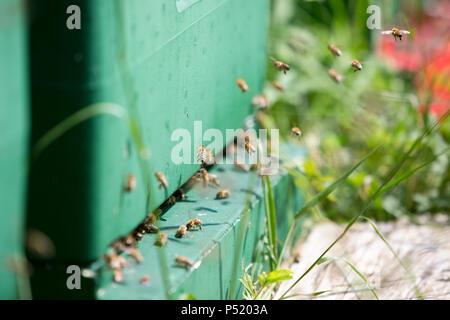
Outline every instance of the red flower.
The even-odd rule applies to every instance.
[[[377,51],[378,55],[389,64],[400,71],[416,72],[415,83],[418,89],[419,97],[421,104],[418,111],[424,112],[428,105],[430,113],[439,118],[450,109],[450,39],[448,36],[450,33],[450,20],[446,13],[450,11],[450,2],[441,1],[428,9],[422,18],[422,23],[414,27],[415,32],[413,37],[404,37],[404,41],[394,41],[392,37],[381,36],[378,44]]]

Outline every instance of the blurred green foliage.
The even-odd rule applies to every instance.
[[[327,217],[340,221],[348,221],[381,183],[382,177],[426,127],[417,110],[419,103],[410,74],[401,74],[387,67],[374,53],[374,45],[380,30],[371,31],[366,27],[367,7],[371,4],[380,4],[383,14],[383,22],[392,21],[401,16],[398,1],[336,0],[320,1],[272,0],[269,56],[290,64],[291,70],[285,75],[273,67],[273,63],[269,58],[267,81],[264,92],[271,104],[271,108],[266,112],[270,117],[271,126],[279,127],[281,136],[288,137],[292,126],[300,127],[304,134],[300,142],[307,145],[309,156],[302,168],[305,177],[297,182],[314,194],[324,189],[357,160],[382,143],[384,147],[378,151],[356,172],[349,177],[346,183],[321,203],[321,210]],[[386,219],[426,212],[449,212],[450,202],[448,152],[430,165],[378,200],[366,216],[378,219]],[[448,147],[448,120],[440,130],[431,136],[403,170],[405,172],[424,163]],[[327,73],[332,67],[345,77],[340,85],[332,81]],[[334,58],[327,47],[330,42],[336,44],[343,52],[342,57]],[[364,69],[359,72],[353,72],[351,65],[352,58],[363,62]],[[270,83],[275,80],[285,87],[284,92],[277,91]],[[412,5],[420,8],[422,1],[411,1]]]

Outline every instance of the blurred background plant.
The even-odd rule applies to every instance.
[[[316,1],[292,0],[272,0],[271,27],[268,52],[270,56],[290,64],[291,70],[285,75],[273,67],[273,61],[268,59],[268,73],[264,92],[270,102],[270,109],[265,112],[263,126],[279,128],[281,136],[288,136],[293,125],[302,129],[303,135],[299,142],[307,145],[309,155],[301,169],[304,175],[297,175],[297,182],[307,194],[317,194],[338,178],[345,170],[379,144],[384,145],[354,172],[339,188],[319,204],[315,214],[346,223],[381,184],[383,176],[395,165],[409,146],[450,108],[450,17],[444,16],[449,4],[444,1],[409,0],[405,1],[332,0]],[[448,153],[445,153],[390,192],[377,200],[365,215],[374,219],[387,220],[406,215],[413,219],[417,213],[448,213],[450,208],[449,167]],[[443,119],[440,128],[432,134],[399,174],[404,173],[434,158],[449,146],[450,124]],[[391,36],[381,36],[381,30],[369,30],[366,24],[369,14],[366,9],[373,4],[381,8],[382,30],[389,30],[394,26],[411,31],[411,36],[398,42]],[[327,72],[332,67],[344,77],[341,83],[334,83]],[[342,50],[342,55],[335,59],[327,47],[332,42]],[[363,63],[363,71],[353,72],[351,65],[352,59],[357,59]],[[273,80],[285,88],[281,91],[273,87]]]

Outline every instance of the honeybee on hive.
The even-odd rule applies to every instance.
[[[137,181],[136,177],[132,174],[128,174],[126,179],[126,183],[124,189],[126,192],[130,192],[134,190],[135,189],[137,185]]]
[[[243,92],[245,92],[249,90],[249,88],[247,84],[244,79],[240,78],[239,77],[236,81],[236,82],[238,86],[241,90]]]
[[[177,256],[175,259],[175,261],[177,264],[182,266],[187,269],[193,265],[190,259],[187,258],[182,256]]]
[[[202,221],[200,219],[196,218],[193,219],[189,220],[187,224],[186,225],[187,230],[190,231],[191,231],[197,228],[198,226],[199,230],[202,230]]]
[[[164,174],[160,172],[156,172],[155,175],[156,178],[160,184],[159,183],[158,189],[162,189],[161,188],[167,189],[168,185],[168,183],[167,179]]]
[[[216,195],[216,199],[225,199],[229,197],[230,195],[230,194],[229,190],[225,190],[227,189],[223,190],[219,190]]]
[[[187,230],[186,226],[182,225],[178,228],[178,229],[175,235],[176,238],[181,238],[186,236],[186,232]]]
[[[154,245],[160,247],[165,246],[168,240],[167,234],[165,232],[161,232],[158,236],[159,237],[155,240]]]

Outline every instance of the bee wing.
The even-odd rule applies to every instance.
[[[271,56],[268,58],[274,62],[278,62],[277,61],[274,57]]]
[[[393,33],[393,31],[391,30],[387,30],[389,31],[382,31],[381,34],[385,35],[389,35]]]
[[[401,33],[406,35],[411,33],[409,32],[411,31],[404,30],[400,30]]]

